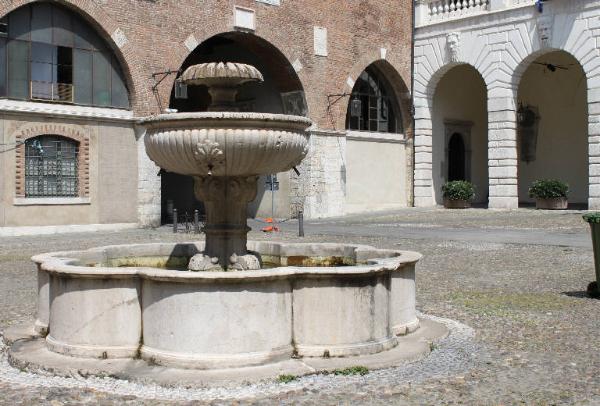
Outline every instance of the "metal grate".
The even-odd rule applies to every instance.
[[[31,81],[30,84],[30,96],[32,100],[40,100],[55,101],[73,103],[74,91],[74,87],[72,84],[51,82]]]
[[[26,141],[25,146],[25,197],[67,197],[78,196],[78,143],[58,136],[47,135],[34,138]]]

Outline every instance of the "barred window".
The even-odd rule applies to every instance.
[[[394,94],[388,94],[390,87],[384,77],[373,67],[369,67],[361,73],[354,86],[351,94],[347,113],[346,128],[352,130],[375,132],[386,132],[393,133],[402,131],[398,119],[399,115],[395,100],[391,97]]]
[[[25,197],[78,197],[78,142],[70,139],[54,135],[44,135],[29,139],[25,143]]]

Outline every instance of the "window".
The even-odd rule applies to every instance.
[[[71,11],[51,3],[35,3],[19,8],[0,20],[0,61],[0,97],[5,97],[24,100],[37,100],[106,107],[129,108],[128,93],[119,63],[106,44],[85,21]]]
[[[25,197],[78,197],[78,154],[79,146],[76,141],[54,135],[44,135],[26,140],[25,145]]]
[[[398,124],[399,113],[394,100],[388,96],[388,84],[373,68],[368,67],[360,76],[357,80],[351,93],[347,115],[346,128],[352,130],[376,132],[388,132],[393,133],[401,131]]]

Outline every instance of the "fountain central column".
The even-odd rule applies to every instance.
[[[194,191],[197,199],[204,202],[207,216],[204,230],[206,237],[205,253],[194,256],[190,262],[189,269],[195,271],[234,270],[245,270],[260,269],[260,264],[257,257],[247,252],[247,233],[251,230],[247,225],[247,205],[256,198],[258,176],[234,177],[195,177]]]

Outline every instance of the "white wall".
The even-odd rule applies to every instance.
[[[348,139],[346,149],[347,170],[346,201],[346,213],[402,207],[407,206],[406,179],[406,158],[405,147],[404,143],[376,142]]]
[[[540,57],[535,61],[568,67],[568,70],[557,69],[554,73],[539,64],[531,64],[523,76],[519,88],[519,99],[522,103],[538,107],[540,118],[535,162],[526,163],[519,160],[519,200],[523,202],[534,201],[528,197],[528,188],[534,180],[554,178],[567,182],[570,187],[569,201],[573,203],[587,203],[588,193],[588,163],[587,110],[587,83],[584,72],[578,62],[566,52],[553,52]]]
[[[475,69],[467,65],[460,65],[449,70],[442,78],[438,84],[433,100],[433,115],[432,119],[433,129],[433,185],[436,204],[443,204],[441,188],[445,181],[443,177],[447,167],[445,124],[445,120],[452,120],[469,121],[473,123],[471,130],[471,180],[476,188],[475,202],[487,203],[488,183],[487,140],[487,97],[485,83]]]

